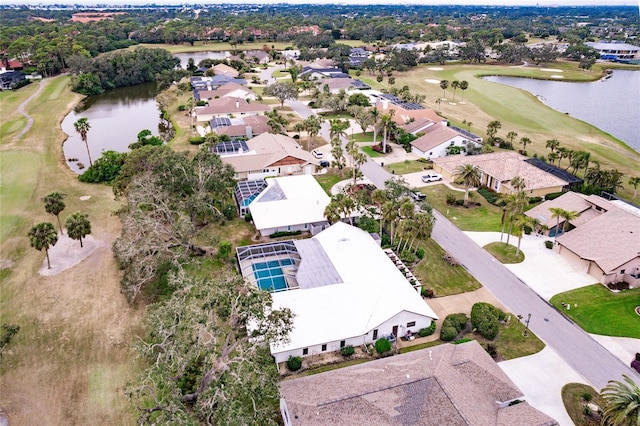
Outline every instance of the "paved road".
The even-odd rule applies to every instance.
[[[561,358],[598,390],[604,387],[612,379],[620,380],[623,373],[632,377],[640,384],[640,375],[623,363],[576,325],[567,319],[522,282],[510,271],[475,243],[440,213],[434,211],[436,221],[432,237],[441,247],[460,261],[473,276],[512,312],[525,318],[531,314],[529,326],[532,331],[559,354]],[[384,182],[393,176],[370,159],[362,168],[362,173],[378,187],[384,187]]]

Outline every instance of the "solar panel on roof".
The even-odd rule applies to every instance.
[[[249,149],[245,141],[241,140],[233,140],[229,141],[220,142],[214,147],[214,152],[218,154],[226,154],[233,153],[237,152],[241,150],[244,152],[249,151]]]

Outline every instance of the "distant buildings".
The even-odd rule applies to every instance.
[[[640,60],[640,47],[624,43],[594,42],[587,42],[586,45],[596,50],[601,55],[601,59],[608,60]]]

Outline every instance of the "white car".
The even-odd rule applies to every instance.
[[[439,174],[435,173],[432,173],[424,175],[421,178],[423,182],[428,183],[433,182],[440,181],[444,178]]]
[[[323,158],[323,153],[317,150],[314,150],[311,152],[314,157],[318,159]]]

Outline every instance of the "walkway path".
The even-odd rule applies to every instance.
[[[30,96],[23,102],[18,106],[17,111],[22,115],[27,118],[27,123],[26,125],[19,134],[15,136],[15,140],[18,140],[25,134],[30,130],[33,125],[34,121],[32,117],[26,113],[25,108],[28,103],[34,98],[40,94],[45,85],[44,80],[40,80],[38,89]]]

